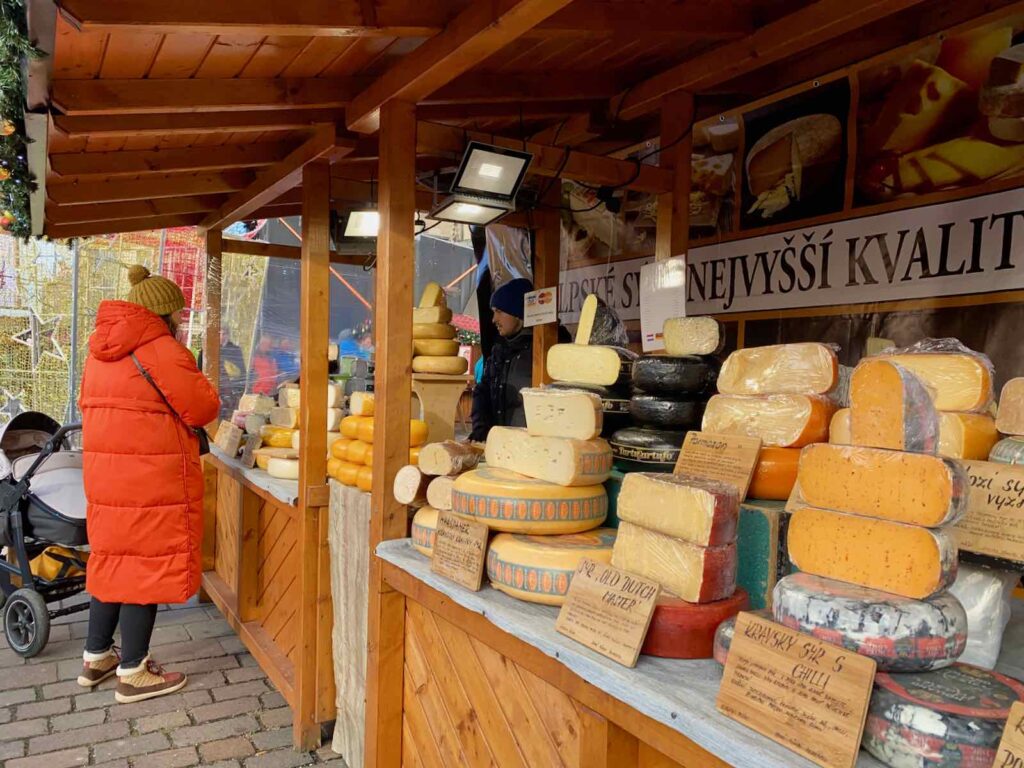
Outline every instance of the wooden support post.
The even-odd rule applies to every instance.
[[[205,280],[206,300],[206,327],[203,352],[203,371],[215,388],[219,390],[220,348],[222,271],[222,233],[218,230],[209,230],[206,234],[206,245],[207,259]]]
[[[299,564],[299,640],[296,656],[296,691],[293,703],[293,739],[296,747],[305,750],[320,747],[320,731],[317,719],[317,689],[319,620],[320,546],[320,516],[328,514],[323,504],[326,470],[326,454],[328,339],[330,281],[329,258],[330,165],[323,161],[313,161],[303,168],[303,221],[300,287],[300,399],[299,415],[300,447],[298,560]]]
[[[556,177],[550,185],[544,201],[545,207],[541,209],[538,215],[538,225],[535,231],[534,280],[534,288],[558,286],[560,266],[561,222],[560,215],[556,207],[560,205],[561,195],[561,179]],[[535,387],[551,381],[546,372],[546,358],[548,349],[557,342],[558,327],[557,323],[536,326],[533,330],[533,367],[532,382]]]
[[[655,252],[656,261],[685,254],[688,246],[689,226],[690,161],[692,149],[692,123],[694,115],[693,94],[677,92],[662,99],[660,145],[665,148],[660,152],[659,167],[673,172],[672,191],[658,195],[657,220],[657,230]]]
[[[390,100],[381,107],[379,212],[380,223],[375,284],[375,406],[377,425],[373,447],[373,483],[371,495],[370,557],[365,767],[398,768],[402,763],[403,683],[405,628],[405,597],[384,583],[380,561],[373,554],[378,542],[407,536],[407,510],[393,499],[392,488],[395,475],[408,460],[411,392],[412,320],[414,265],[414,212],[416,133],[415,106]]]

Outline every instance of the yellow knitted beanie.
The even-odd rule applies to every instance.
[[[179,286],[172,281],[159,275],[152,275],[144,265],[134,265],[129,268],[128,278],[132,286],[127,297],[127,301],[137,304],[160,316],[166,316],[184,308],[185,304],[184,296]]]

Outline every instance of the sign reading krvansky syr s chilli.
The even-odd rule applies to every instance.
[[[687,315],[696,315],[875,302],[880,301],[956,295],[1024,288],[1024,189],[1015,189],[960,201],[811,226],[774,234],[690,249],[686,274]]]

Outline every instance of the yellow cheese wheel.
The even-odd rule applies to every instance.
[[[436,282],[431,281],[427,284],[422,292],[418,307],[422,308],[446,306],[446,297],[443,288]]]
[[[414,447],[421,446],[427,442],[429,430],[425,421],[414,419],[410,421],[410,445]]]
[[[453,339],[456,334],[456,329],[451,324],[433,323],[413,323],[413,339]]]
[[[340,438],[333,443],[330,449],[332,457],[342,460],[347,460],[347,450],[349,445],[354,441],[348,438]]]
[[[409,529],[413,547],[426,556],[431,558],[435,537],[439,511],[431,506],[424,506],[419,509],[414,516]]]
[[[460,348],[459,342],[453,339],[413,339],[413,352],[414,356],[457,356]]]
[[[452,375],[462,375],[468,370],[468,359],[458,356],[417,356],[412,359],[412,371],[420,373],[434,373]]]
[[[364,454],[364,465],[368,467],[372,467],[373,463],[373,449],[371,444]]]
[[[346,461],[341,463],[336,476],[339,481],[348,486],[355,486],[356,484],[358,473],[361,467],[358,465]]]
[[[367,453],[372,452],[372,445],[360,440],[355,440],[350,443],[346,452],[346,460],[351,463],[364,466]]]
[[[421,448],[420,446],[410,447],[409,456],[409,464],[414,465],[418,465]]]
[[[357,439],[358,435],[358,429],[364,417],[353,415],[344,417],[340,425],[340,430],[342,437],[350,439]]]
[[[261,429],[261,435],[264,445],[268,447],[291,449],[294,430],[289,428],[266,425]]]
[[[360,489],[367,492],[371,490],[372,484],[372,470],[368,467],[363,467],[358,470],[356,486]]]
[[[342,460],[337,458],[332,457],[327,460],[327,474],[332,477],[336,476],[338,470],[343,462]]]
[[[363,417],[358,427],[357,434],[358,439],[363,442],[372,444],[374,432],[374,422],[373,417]]]

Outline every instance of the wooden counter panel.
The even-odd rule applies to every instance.
[[[238,526],[242,501],[242,486],[238,480],[226,473],[221,473],[217,485],[215,565],[215,571],[226,584],[234,586],[237,581]]]
[[[265,502],[260,510],[258,521],[257,572],[258,615],[260,623],[274,643],[292,662],[296,663],[298,592],[298,561],[296,526],[291,524],[291,516],[285,508]]]

